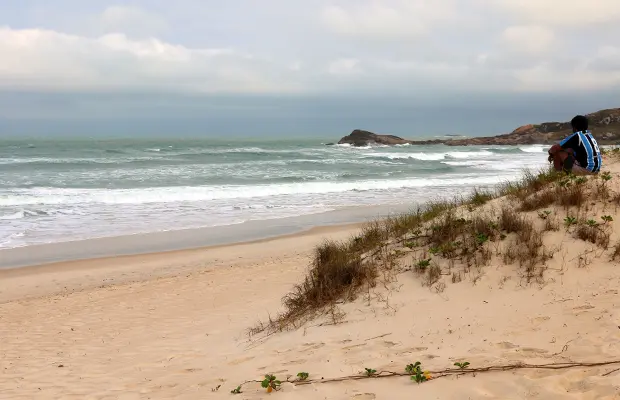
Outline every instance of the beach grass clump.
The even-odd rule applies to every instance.
[[[437,265],[433,265],[428,268],[428,271],[426,277],[426,285],[430,287],[431,286],[432,286],[436,283],[441,279],[442,272],[441,268]]]
[[[433,221],[430,225],[425,236],[430,253],[448,259],[458,259],[464,262],[474,259],[477,252],[484,253],[484,246],[487,242],[497,240],[500,235],[497,224],[491,219],[485,216],[479,215],[471,219],[467,219],[462,217],[458,217],[454,211],[450,211]],[[476,259],[484,264],[490,258],[484,257]]]
[[[450,200],[441,199],[428,202],[424,207],[420,207],[409,212],[394,216],[391,216],[385,219],[385,230],[388,235],[397,238],[420,230],[424,223],[432,220],[440,216],[447,211],[455,209],[464,203],[455,199]]]
[[[494,193],[487,191],[481,190],[475,187],[472,193],[465,201],[465,204],[476,206],[481,206],[485,204],[496,197]]]
[[[584,177],[577,177],[573,175],[560,176],[555,182],[555,185],[548,185],[543,188],[533,185],[537,190],[524,190],[518,197],[520,203],[519,210],[527,212],[539,210],[550,206],[556,204],[560,205],[566,208],[574,207],[581,208],[584,204],[588,196],[586,183],[589,181]],[[592,193],[596,199],[605,197],[605,191],[597,190],[596,193]],[[545,180],[550,178],[546,176]]]
[[[389,236],[397,237],[397,238],[413,232],[419,229],[423,221],[422,216],[422,211],[419,209],[411,212],[389,217],[385,220],[386,231]]]
[[[574,207],[581,208],[585,202],[587,198],[586,191],[586,187],[582,185],[574,184],[567,187],[560,187],[557,189],[558,193],[558,203],[566,208]]]
[[[607,228],[606,230],[606,225],[602,225],[593,220],[589,220],[587,221],[583,221],[579,224],[577,226],[575,230],[575,234],[578,239],[589,242],[595,244],[604,249],[607,249],[609,246],[611,233]]]
[[[503,253],[505,264],[511,264],[516,262],[521,267],[528,282],[536,278],[541,278],[544,271],[545,264],[549,259],[553,257],[553,252],[549,251],[544,247],[543,238],[543,232],[537,230],[532,220],[526,216],[519,214],[509,207],[503,207],[500,214],[499,223],[501,229],[508,234],[514,234],[514,238],[506,243]]]
[[[379,247],[381,243],[388,239],[389,235],[387,224],[381,221],[371,221],[363,226],[360,233],[354,237],[345,252],[346,253],[350,253],[365,252]]]
[[[559,231],[560,229],[560,224],[559,224],[557,216],[553,215],[548,215],[544,220],[543,230],[546,232],[553,231]]]
[[[537,172],[526,170],[523,173],[521,179],[515,181],[507,182],[499,186],[498,191],[498,196],[510,196],[515,197],[521,200],[531,195],[549,187],[549,185],[560,180],[566,176],[566,174],[558,172],[550,168],[546,169],[542,169]]]
[[[519,214],[511,208],[504,207],[501,209],[499,221],[500,228],[507,233],[517,233],[530,228],[531,224],[529,224],[523,215]]]
[[[456,241],[466,231],[466,225],[470,222],[463,218],[457,218],[455,213],[452,209],[436,219],[427,229],[427,244],[433,249],[441,249],[447,246],[453,246]]]
[[[309,271],[303,282],[295,286],[293,290],[284,297],[283,301],[286,311],[280,318],[283,322],[291,322],[307,315],[312,314],[339,300],[352,300],[355,296],[358,288],[366,284],[373,286],[378,273],[376,267],[372,264],[362,262],[360,254],[351,249],[359,244],[343,243],[331,241],[326,241],[315,249],[313,260]]]
[[[421,214],[421,218],[423,222],[427,222],[435,219],[440,216],[447,211],[453,210],[463,204],[456,198],[450,200],[437,200],[427,203]]]
[[[523,198],[520,205],[520,211],[528,212],[542,209],[548,207],[553,204],[558,200],[558,194],[556,190],[544,190],[539,193],[536,193],[530,196]]]

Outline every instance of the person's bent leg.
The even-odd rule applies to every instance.
[[[576,164],[574,164],[571,170],[571,172],[572,174],[577,176],[590,175],[594,175],[594,173],[593,173],[587,169],[580,166]]]

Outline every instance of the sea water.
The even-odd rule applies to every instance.
[[[321,213],[348,207],[378,205],[415,205],[431,199],[469,193],[474,187],[489,187],[503,181],[518,178],[524,169],[538,169],[546,164],[546,146],[473,146],[469,147],[429,146],[368,146],[326,145],[319,139],[253,140],[170,139],[61,140],[0,140],[0,249],[111,236],[238,224],[248,221],[276,219]]]

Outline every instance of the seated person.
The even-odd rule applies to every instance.
[[[586,175],[597,174],[600,170],[602,166],[602,157],[597,142],[588,129],[588,119],[584,116],[579,115],[573,118],[571,122],[573,133],[558,144],[553,145],[548,151],[549,155],[548,161],[553,163],[555,170],[562,171],[576,175]]]

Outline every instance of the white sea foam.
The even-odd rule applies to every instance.
[[[242,199],[289,195],[300,195],[334,193],[340,193],[352,191],[369,191],[436,186],[447,186],[481,184],[490,184],[498,182],[496,176],[484,176],[474,177],[457,175],[452,177],[448,176],[440,178],[418,178],[395,180],[375,180],[340,182],[307,182],[261,185],[234,185],[183,187],[170,187],[135,189],[71,189],[53,188],[19,189],[8,195],[0,198],[0,206],[54,205],[103,204],[143,204],[205,201],[227,199]]]
[[[487,150],[482,150],[484,151],[480,151],[476,152],[475,151],[463,152],[450,152],[446,153],[446,156],[451,158],[462,159],[479,158],[492,157],[497,156],[497,154]]]
[[[483,160],[477,160],[473,161],[443,161],[442,164],[444,164],[452,166],[486,166],[490,165],[494,163],[493,161]]]
[[[526,153],[539,153],[546,152],[549,147],[550,146],[537,145],[533,145],[531,146],[523,147],[519,147],[519,150]]]
[[[471,151],[457,152],[459,151],[436,153],[424,153],[420,152],[410,153],[377,153],[379,152],[372,153],[368,153],[365,155],[369,157],[386,158],[393,160],[404,159],[414,159],[424,161],[439,161],[447,158],[460,159],[487,158],[494,157],[498,155],[490,151],[482,150],[484,151]]]
[[[386,158],[391,160],[408,159],[413,159],[427,161],[434,161],[443,160],[445,157],[445,153],[368,153],[364,155],[368,157],[379,158]]]
[[[22,210],[18,211],[18,212],[6,215],[0,215],[0,220],[14,220],[21,219],[26,217],[26,215],[25,211]]]

